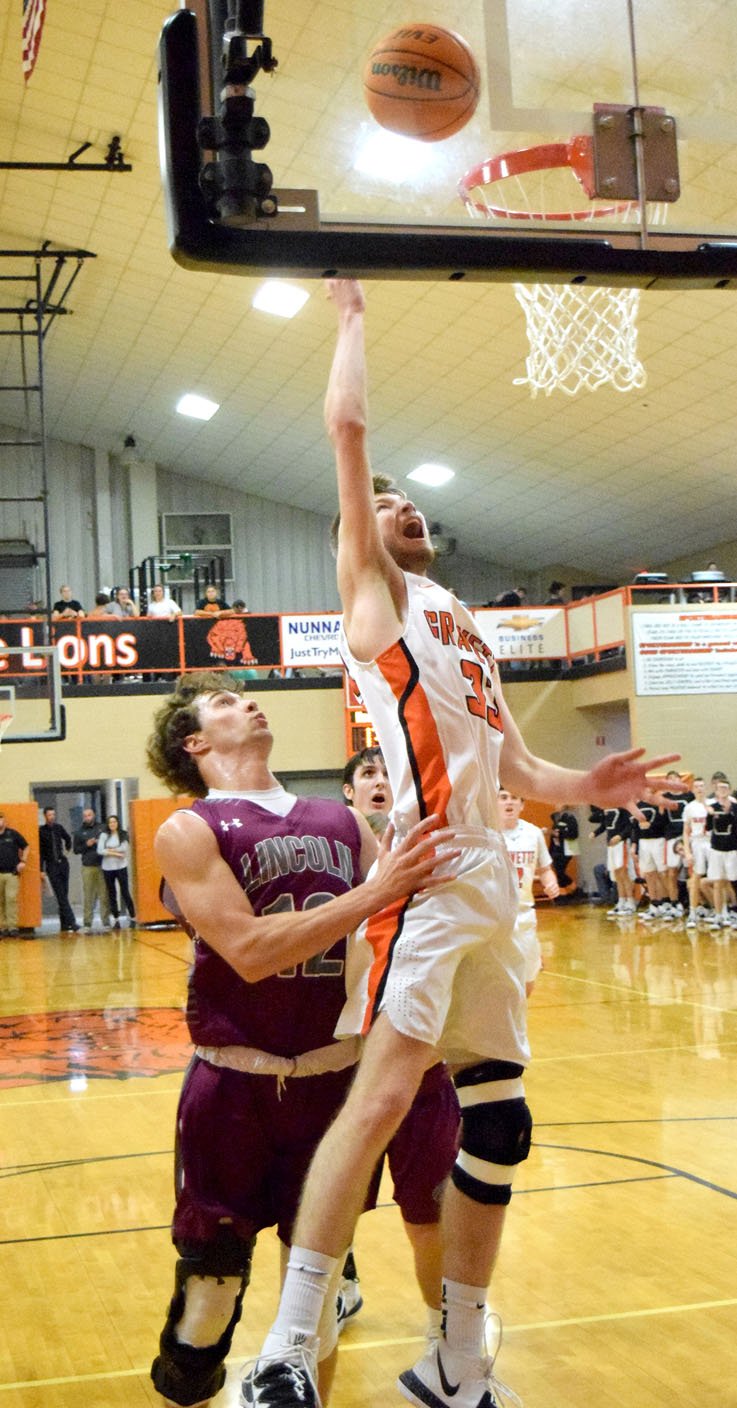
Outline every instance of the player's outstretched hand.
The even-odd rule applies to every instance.
[[[362,288],[358,281],[351,279],[327,279],[325,283],[328,298],[334,303],[340,312],[356,312],[361,313],[365,311],[365,300]]]
[[[387,904],[420,890],[428,890],[447,881],[447,872],[441,875],[434,874],[436,868],[457,857],[460,852],[458,848],[451,848],[455,833],[449,828],[440,828],[438,815],[433,814],[413,826],[401,841],[396,841],[393,823],[388,824],[379,846],[377,869],[370,882],[381,888],[381,904]]]
[[[648,760],[644,759],[645,749],[639,748],[607,756],[588,773],[584,781],[586,801],[605,807],[618,806],[626,809],[639,820],[646,820],[638,807],[638,801],[652,801],[668,809],[675,804],[661,794],[667,782],[669,791],[688,791],[686,783],[675,784],[667,779],[666,773],[658,770],[679,760],[681,755],[675,754],[657,756]]]

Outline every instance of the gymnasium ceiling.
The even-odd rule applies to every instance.
[[[47,420],[49,436],[118,453],[132,434],[144,458],[191,475],[329,515],[334,509],[333,465],[322,427],[322,399],[334,339],[334,319],[319,283],[303,282],[311,298],[290,322],[250,308],[258,280],[182,271],[168,254],[158,168],[155,52],[161,24],[174,6],[154,0],[50,0],[38,65],[26,89],[20,66],[20,4],[14,2],[1,17],[0,160],[64,161],[85,141],[93,144],[82,160],[102,161],[112,134],[120,134],[132,175],[0,172],[0,243],[4,249],[35,249],[41,242],[93,251],[70,293],[71,316],[58,319],[46,343]],[[737,295],[724,291],[644,291],[639,318],[639,351],[649,377],[645,389],[622,395],[610,390],[534,398],[513,380],[523,375],[527,348],[523,320],[511,286],[391,281],[368,286],[373,465],[401,480],[422,459],[451,463],[457,477],[444,489],[418,491],[419,503],[468,554],[532,571],[563,564],[603,577],[620,576],[737,538]],[[353,105],[355,123],[366,119],[358,83],[346,86],[344,66],[329,61],[302,86],[289,61],[301,47],[357,26],[363,39],[391,26],[407,7],[363,0],[266,0],[266,23],[279,58],[279,105],[291,114],[292,169],[281,179],[277,162],[288,135],[286,122],[266,153],[280,184],[299,184],[299,143],[331,142],[331,113]],[[206,424],[177,416],[174,402],[187,389],[221,402],[220,412]],[[737,162],[726,163],[720,190],[726,211],[737,208]],[[444,7],[430,3],[418,7],[439,19]],[[0,421],[13,419],[0,399]],[[331,110],[331,84],[341,101]]]

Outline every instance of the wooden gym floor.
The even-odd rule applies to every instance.
[[[539,921],[546,966],[530,1005],[535,1058],[526,1086],[536,1123],[532,1155],[520,1171],[490,1300],[505,1319],[505,1337],[497,1368],[530,1408],[726,1408],[737,1403],[737,936],[607,921],[601,909],[570,906],[542,910]],[[167,1237],[172,1195],[172,1135],[176,1097],[188,1051],[181,1015],[189,948],[180,932],[132,932],[0,942],[1,1005],[0,1112],[3,1129],[0,1193],[3,1305],[0,1333],[0,1408],[136,1408],[159,1403],[147,1375],[172,1283],[173,1254]],[[355,1245],[366,1305],[343,1335],[333,1408],[379,1408],[401,1403],[393,1378],[419,1355],[424,1319],[399,1218],[387,1195],[378,1211],[361,1221]],[[239,1363],[259,1346],[275,1304],[278,1257],[273,1233],[261,1237],[227,1381],[216,1408],[235,1408]]]

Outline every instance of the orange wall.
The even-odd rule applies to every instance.
[[[130,804],[130,819],[131,841],[135,864],[136,884],[136,907],[138,922],[145,924],[163,922],[172,918],[161,902],[159,896],[161,873],[156,864],[154,853],[154,839],[159,826],[175,811],[190,806],[193,799],[189,797],[167,797],[133,800]]]
[[[39,853],[38,808],[36,803],[14,803],[3,803],[2,807],[8,826],[20,833],[28,843],[30,848],[26,865],[20,879],[18,916],[20,928],[40,926],[42,916],[41,883],[42,885]]]

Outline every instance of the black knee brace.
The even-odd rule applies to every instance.
[[[531,1144],[532,1118],[524,1096],[522,1083],[523,1067],[508,1062],[488,1061],[458,1073],[455,1082],[462,1110],[461,1147],[451,1175],[454,1185],[469,1198],[482,1204],[507,1205],[511,1198],[511,1185],[515,1167],[528,1157]]]
[[[158,1392],[185,1408],[214,1396],[223,1385],[226,1375],[224,1361],[230,1349],[235,1328],[241,1317],[243,1296],[250,1280],[251,1262],[255,1239],[246,1242],[228,1235],[212,1246],[202,1247],[179,1245],[178,1249],[182,1254],[175,1267],[175,1293],[170,1304],[166,1323],[160,1337],[159,1352],[151,1367],[151,1378]],[[235,1299],[233,1316],[215,1345],[198,1348],[179,1342],[174,1329],[184,1313],[187,1280],[193,1276],[222,1278],[226,1276],[239,1276],[241,1283]]]

